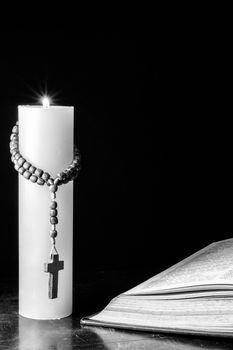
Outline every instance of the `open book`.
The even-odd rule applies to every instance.
[[[181,333],[201,334],[227,336],[233,336],[233,239],[229,239],[213,243],[171,267],[133,288],[121,294],[115,298],[99,313],[92,316],[83,318],[80,324],[87,325],[104,326],[131,329]]]

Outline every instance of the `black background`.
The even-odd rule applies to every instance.
[[[75,105],[75,140],[82,154],[82,170],[75,184],[74,264],[76,281],[79,274],[89,270],[134,269],[149,269],[153,272],[165,268],[213,241],[232,237],[232,136],[231,87],[228,40],[218,34],[180,37],[165,36],[139,33],[129,36],[121,32],[97,32],[81,37],[73,32],[54,31],[42,32],[15,31],[1,33],[0,73],[1,159],[0,181],[1,189],[0,277],[17,277],[17,175],[11,163],[8,148],[10,131],[17,118],[17,104],[37,104],[37,94],[47,91],[49,95],[56,94],[55,104]]]

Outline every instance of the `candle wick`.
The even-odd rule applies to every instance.
[[[43,97],[42,102],[43,108],[49,108],[50,104],[50,101],[48,97]]]

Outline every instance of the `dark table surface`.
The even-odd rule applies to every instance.
[[[165,350],[224,349],[233,349],[233,341],[229,339],[222,339],[203,337],[195,337],[176,335],[127,331],[110,328],[94,327],[80,327],[80,317],[100,311],[107,303],[113,297],[152,275],[149,271],[107,271],[95,272],[87,273],[80,277],[80,281],[75,285],[74,292],[74,310],[72,316],[60,320],[52,321],[41,321],[28,319],[18,315],[18,307],[17,282],[1,279],[0,284],[0,350],[60,350],[83,349],[152,349]]]

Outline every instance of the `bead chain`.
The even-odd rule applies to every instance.
[[[30,163],[20,154],[19,149],[19,138],[18,121],[13,128],[10,138],[10,145],[11,160],[14,164],[14,168],[26,179],[30,180],[30,181],[39,185],[43,185],[46,183],[49,187],[51,193],[50,214],[50,221],[51,227],[50,234],[52,246],[50,254],[54,251],[58,254],[55,246],[55,239],[57,235],[56,225],[58,224],[58,214],[56,197],[56,193],[58,189],[58,186],[65,184],[73,180],[77,177],[80,170],[80,164],[81,158],[80,153],[75,144],[74,147],[74,158],[71,164],[62,172],[58,173],[55,179],[52,178],[49,173],[42,170],[34,166]]]

